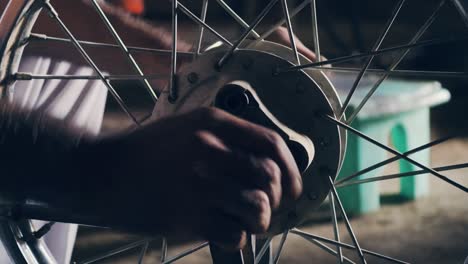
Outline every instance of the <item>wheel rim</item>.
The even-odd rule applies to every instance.
[[[323,83],[329,82],[321,71],[355,71],[359,73],[342,107],[334,89],[327,89],[323,92],[331,102],[335,114],[327,119],[343,133],[347,131],[367,140],[385,150],[421,168],[421,171],[414,173],[428,172],[465,192],[466,188],[440,173],[439,171],[464,168],[467,164],[461,164],[434,169],[428,167],[408,157],[409,153],[400,153],[351,128],[350,125],[360,111],[382,82],[391,75],[440,76],[467,78],[465,72],[413,72],[396,70],[411,48],[449,42],[466,41],[466,36],[443,40],[421,41],[422,37],[437,16],[440,9],[448,3],[441,1],[440,5],[426,21],[419,31],[408,44],[385,49],[381,46],[399,13],[405,4],[405,0],[400,0],[372,50],[366,54],[356,55],[319,62],[305,62],[298,51],[294,38],[291,38],[291,47],[287,49],[290,53],[285,55],[286,49],[279,49],[266,42],[254,41],[247,48],[270,52],[296,64],[279,69],[279,74],[291,71],[304,70],[324,87]],[[290,37],[293,33],[291,18],[310,3],[312,10],[313,30],[312,34],[316,52],[320,54],[315,0],[305,1],[293,10],[288,7],[288,3],[284,0],[271,1],[250,26],[221,0],[216,1],[242,25],[246,29],[240,38],[232,43],[205,23],[208,1],[204,0],[201,18],[195,15],[181,3],[173,0],[172,31],[173,36],[177,36],[177,14],[185,14],[201,26],[195,56],[199,60],[203,33],[210,31],[229,47],[219,62],[221,67],[226,64],[243,44],[246,38],[253,35],[257,39],[264,39],[271,31],[260,35],[254,30],[277,2],[281,2],[285,18],[282,22],[286,24]],[[24,45],[17,45],[30,37],[31,29],[42,7],[53,9],[49,2],[37,1],[11,1],[9,9],[17,16],[3,18],[2,23],[13,30],[2,33],[2,70],[0,74],[4,96],[11,92],[8,88],[12,86],[21,60]],[[334,250],[328,247],[328,252],[338,257],[339,261],[346,262],[341,252],[342,248],[350,248],[355,249],[360,261],[365,263],[365,255],[374,253],[361,248],[350,224],[335,188],[353,184],[359,184],[386,179],[390,177],[399,178],[402,174],[379,177],[368,180],[353,180],[363,173],[361,172],[335,182],[336,171],[330,179],[331,189],[330,199],[332,206],[333,225],[335,229],[335,238],[331,241],[319,236],[308,234],[296,229],[283,233],[277,254],[273,257],[275,264],[278,260],[289,232],[298,235],[315,244],[325,242],[338,247]],[[33,233],[30,221],[17,222],[5,219],[1,226],[4,241],[16,241],[6,243],[12,256],[20,263],[35,260],[41,263],[54,261],[41,239],[24,245],[24,241],[19,240],[17,229],[22,233]],[[380,71],[383,75],[349,117],[345,119],[344,114],[347,109],[356,89],[365,73],[374,71],[369,68],[372,61],[377,55],[400,50],[404,51],[387,70]],[[178,55],[176,42],[174,41],[171,52],[171,70],[169,80],[168,98],[176,101],[180,95],[174,80],[179,73],[177,66]],[[137,126],[143,122],[136,119],[109,82],[109,78],[97,68],[89,57],[88,62],[97,74],[96,78],[101,79],[126,113]],[[320,72],[312,69],[331,63],[337,63],[361,57],[367,58],[365,66],[359,69],[335,69],[319,68]],[[336,218],[337,210],[344,216],[346,227],[352,238],[352,245],[340,242],[337,229]],[[128,59],[138,74],[126,77],[130,79],[141,79],[148,90],[151,98],[157,100],[156,96],[147,80],[152,76],[145,76],[134,59],[130,54]],[[453,0],[452,3],[468,28],[468,17],[461,1]],[[129,51],[113,27],[104,22],[118,43],[117,47]],[[345,137],[341,137],[338,142],[342,147],[339,151],[337,171],[341,165],[345,146]],[[415,152],[432,147],[447,140],[436,140],[409,152]],[[87,53],[79,47],[83,45],[69,36],[85,58]],[[267,242],[257,256],[256,263],[260,260],[268,245]],[[187,251],[164,262],[170,263],[186,255]],[[93,2],[101,18],[105,18],[104,12],[99,9],[98,2]],[[187,252],[195,251],[209,245],[204,243]],[[404,263],[386,256],[379,256],[384,259],[395,262]],[[148,241],[144,241],[142,253],[146,251]],[[42,78],[33,74],[24,78]],[[377,163],[376,168],[383,165]],[[34,253],[26,253],[26,249]],[[321,76],[317,78],[317,71]],[[54,18],[60,22],[59,18]]]

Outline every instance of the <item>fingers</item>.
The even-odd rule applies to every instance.
[[[214,108],[205,108],[198,110],[195,114],[199,122],[206,124],[206,129],[210,131],[228,147],[234,146],[246,153],[251,153],[256,156],[269,158],[277,164],[281,172],[281,181],[283,188],[283,193],[286,197],[294,200],[298,198],[302,191],[302,180],[299,170],[291,153],[285,142],[278,134],[271,130],[236,117],[225,112]],[[210,119],[210,123],[205,121]]]
[[[281,176],[281,171],[278,165],[272,159],[257,157],[238,152],[234,152],[230,150],[212,134],[206,131],[198,132],[199,148],[204,158],[194,164],[193,169],[198,176],[215,182],[220,185],[226,184],[228,182],[235,182],[237,189],[259,189],[265,192],[269,198],[270,204],[273,210],[278,208],[280,204],[282,195]],[[230,187],[234,188],[234,184]]]
[[[219,210],[228,215],[241,224],[248,233],[257,234],[265,233],[269,229],[271,218],[271,210],[268,197],[265,192],[258,190],[246,190],[231,192],[232,191],[227,191],[218,194],[215,198],[216,200],[215,205]]]
[[[206,224],[203,228],[204,235],[207,240],[226,250],[238,250],[242,249],[245,245],[247,241],[247,233],[240,223],[236,221],[230,216],[220,213],[219,213],[212,216]]]

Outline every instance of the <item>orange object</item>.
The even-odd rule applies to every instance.
[[[144,0],[121,0],[123,8],[130,12],[131,13],[137,15],[141,15],[144,11]]]

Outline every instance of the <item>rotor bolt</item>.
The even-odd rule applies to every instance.
[[[199,78],[197,73],[193,72],[192,72],[188,74],[187,79],[189,82],[189,83],[193,84],[198,82]]]

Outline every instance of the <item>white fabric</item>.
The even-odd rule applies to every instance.
[[[99,133],[102,124],[107,96],[107,90],[104,84],[99,80],[33,80],[31,81],[19,81],[8,91],[9,101],[19,105],[28,110],[40,110],[45,111],[52,116],[64,120],[64,122],[73,122],[76,126],[81,127],[96,135]],[[88,67],[77,67],[65,61],[54,61],[49,58],[41,57],[28,57],[24,58],[20,66],[19,72],[31,73],[43,75],[47,74],[50,75],[93,75],[94,71]],[[70,263],[78,227],[77,225],[56,223],[51,230],[44,238],[50,250],[59,264],[64,263]],[[0,263],[9,263],[10,261],[4,249],[0,244]],[[36,221],[34,223],[39,229],[45,222]]]

